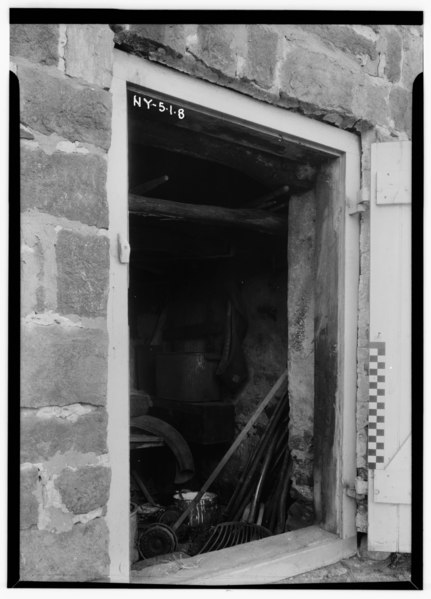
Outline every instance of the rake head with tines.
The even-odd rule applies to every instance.
[[[210,536],[202,548],[200,549],[199,554],[205,553],[241,544],[271,536],[272,533],[264,527],[256,524],[243,522],[225,522],[215,526]]]

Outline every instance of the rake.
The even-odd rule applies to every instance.
[[[253,523],[239,522],[224,522],[214,527],[210,536],[198,553],[199,554],[218,550],[262,539],[272,535],[272,534],[267,528]]]

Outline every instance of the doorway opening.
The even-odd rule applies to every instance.
[[[140,570],[143,576],[154,563],[186,558],[318,524],[332,533],[340,534],[338,448],[339,405],[340,248],[344,232],[340,209],[344,171],[340,158],[292,140],[277,132],[148,89],[128,84],[129,236],[131,251],[129,274],[131,505],[134,522],[131,540],[132,570]],[[205,494],[178,529],[176,523],[277,380],[287,369],[287,382],[266,409]]]

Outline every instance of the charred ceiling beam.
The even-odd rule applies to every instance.
[[[253,230],[272,235],[281,235],[287,232],[287,219],[276,216],[262,210],[252,209],[234,209],[217,206],[182,203],[155,198],[138,196],[134,194],[129,194],[129,209],[131,214],[154,218],[161,221],[171,221],[188,222],[202,225],[244,228]]]

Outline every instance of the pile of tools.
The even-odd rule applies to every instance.
[[[284,532],[289,504],[289,489],[292,465],[288,445],[288,423],[289,415],[287,389],[279,398],[273,410],[261,439],[249,457],[247,464],[239,479],[235,490],[225,510],[225,519],[231,521],[240,521],[264,526],[273,534],[278,534]]]
[[[222,515],[222,522],[210,528],[209,533],[199,553],[216,550],[282,533],[286,530],[287,511],[290,505],[289,492],[292,465],[288,445],[288,425],[289,413],[287,391],[287,369],[279,378],[267,395],[260,403],[238,436],[199,491],[180,515],[177,512],[169,523],[160,521],[151,524],[143,530],[139,540],[141,556],[146,557],[175,551],[178,544],[176,533],[190,516],[209,488],[250,431],[264,410],[270,403],[275,404],[261,439],[250,456],[233,494]]]

